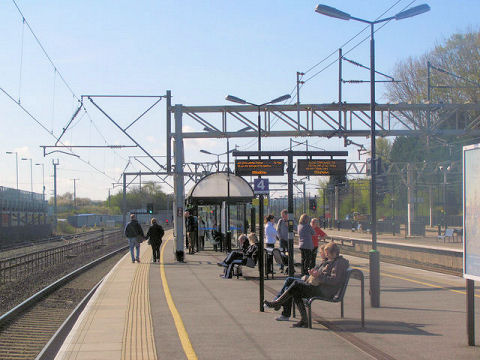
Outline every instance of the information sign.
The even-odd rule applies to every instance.
[[[260,178],[256,178],[258,179],[254,179],[254,193],[255,195],[264,194],[268,194],[269,192],[269,181],[268,179]]]
[[[338,160],[318,159],[298,159],[297,164],[297,174],[300,176],[321,176],[342,175],[346,175],[346,160],[342,159]]]
[[[463,147],[463,203],[464,209],[463,213],[464,231],[463,230],[464,238],[464,272],[464,277],[468,279],[480,281],[480,225],[478,219],[480,212],[480,144]]]
[[[277,160],[269,159],[249,159],[245,160],[243,159],[241,160],[235,160],[235,171],[236,175],[243,176],[253,176],[257,175],[268,176],[280,176],[284,175],[284,159]]]

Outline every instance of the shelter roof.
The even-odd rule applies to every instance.
[[[249,183],[243,178],[227,172],[216,172],[208,175],[201,179],[189,192],[187,196],[188,201],[193,204],[217,204],[226,201],[230,203],[235,203],[250,202],[254,195],[253,190]]]

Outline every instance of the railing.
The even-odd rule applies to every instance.
[[[110,245],[117,242],[124,240],[122,230],[105,234],[104,232],[100,234],[95,238],[77,242],[45,250],[38,251],[17,257],[8,259],[0,260],[0,283],[5,283],[24,279],[29,276],[32,272],[36,272],[44,270],[52,266],[65,263],[71,258],[84,254],[88,254],[94,252],[101,247]]]

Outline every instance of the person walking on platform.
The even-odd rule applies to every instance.
[[[153,254],[153,258],[152,262],[159,262],[160,254],[160,247],[162,243],[162,239],[164,234],[164,230],[162,226],[158,224],[156,218],[151,218],[151,225],[147,231],[146,238],[149,239],[149,244],[151,245]]]
[[[135,261],[140,262],[139,256],[140,250],[140,244],[144,238],[144,233],[142,228],[138,222],[135,214],[130,214],[130,222],[125,226],[124,233],[128,240],[129,248],[131,256],[132,263],[135,263]],[[134,247],[136,250],[136,258],[134,255]]]
[[[315,232],[309,223],[309,216],[306,214],[302,214],[299,220],[299,224],[297,230],[299,237],[299,247],[301,251],[301,259],[302,275],[308,275],[308,270],[312,268],[311,264],[311,260],[313,251],[313,240],[312,238]]]

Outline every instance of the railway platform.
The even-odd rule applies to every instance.
[[[289,328],[296,318],[284,323],[274,320],[280,314],[270,309],[260,312],[258,269],[244,269],[244,278],[225,279],[218,277],[222,270],[215,264],[223,259],[224,253],[205,251],[187,256],[186,263],[175,262],[171,232],[167,232],[162,250],[160,263],[151,263],[151,249],[145,242],[141,247],[141,263],[131,263],[129,253],[120,261],[104,280],[78,319],[58,352],[56,359],[296,359],[319,359],[323,358],[360,359],[480,359],[480,347],[468,347],[466,338],[465,281],[459,277],[383,263],[381,265],[381,308],[370,308],[368,293],[368,259],[347,256],[352,266],[361,269],[366,276],[366,327],[362,328],[360,322],[360,287],[357,281],[351,280],[345,299],[345,318],[340,318],[340,305],[317,301],[313,306],[313,329]],[[265,299],[271,299],[283,283],[283,276],[277,272],[274,280],[265,280]],[[477,324],[480,306],[476,303]],[[480,296],[477,288],[475,295],[477,300]],[[480,343],[477,331],[476,342]]]

